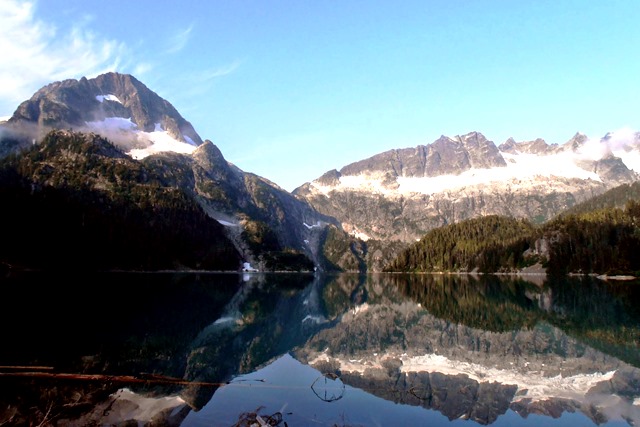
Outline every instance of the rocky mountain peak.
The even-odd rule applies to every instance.
[[[115,118],[129,120],[139,131],[152,132],[160,128],[178,141],[200,146],[203,141],[189,122],[181,116],[173,106],[131,75],[109,72],[90,79],[84,77],[79,80],[69,79],[49,84],[40,89],[28,100],[21,103],[7,123],[14,128],[36,124],[40,132],[40,136],[51,128],[68,128],[76,130],[91,130],[92,124]]]
[[[339,184],[339,179],[341,175],[336,169],[334,169],[329,171],[324,174],[319,178],[317,180],[320,184],[328,186],[334,186]]]
[[[213,169],[219,166],[223,161],[226,166],[226,161],[222,153],[217,146],[216,146],[209,140],[205,140],[192,154],[193,158],[206,169],[209,170]]]
[[[474,131],[462,136],[457,137],[463,144],[464,149],[469,153],[469,159],[471,168],[486,168],[507,166],[497,147],[494,142],[487,139],[483,134]]]
[[[557,149],[557,144],[548,144],[543,138],[537,138],[534,140],[517,142],[512,138],[510,138],[497,148],[503,153],[516,154],[522,153],[523,154],[530,154],[543,155],[548,154]]]
[[[573,150],[571,151],[575,151],[577,150],[584,145],[584,143],[588,141],[589,140],[588,136],[578,131],[575,135],[564,144],[563,143],[563,148]]]
[[[472,132],[452,138],[443,135],[429,145],[422,145],[412,148],[396,149],[384,152],[364,160],[347,165],[340,170],[341,176],[358,175],[364,173],[384,175],[389,180],[389,174],[399,177],[431,177],[443,175],[456,175],[473,168],[485,168],[507,166],[495,144],[487,139],[480,132]]]

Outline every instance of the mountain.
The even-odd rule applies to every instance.
[[[310,203],[319,212],[337,218],[347,232],[366,240],[398,241],[408,243],[418,240],[434,228],[481,216],[498,215],[531,220],[534,224],[547,221],[566,209],[617,186],[634,182],[640,178],[640,136],[611,133],[597,141],[579,133],[562,145],[548,144],[541,139],[517,142],[511,138],[499,146],[477,131],[452,137],[443,136],[430,144],[409,148],[390,150],[326,173],[317,179],[294,190],[295,196]]]
[[[169,138],[195,147],[203,142],[191,124],[181,116],[175,108],[131,75],[112,73],[107,73],[92,79],[83,78],[79,80],[71,79],[52,83],[40,89],[28,100],[20,104],[8,122],[9,129],[21,134],[25,132],[33,138],[39,139],[52,128],[86,131],[95,131],[112,140],[127,145],[132,149],[142,150]],[[134,134],[136,138],[131,138],[130,132]]]
[[[31,99],[22,103],[8,121],[1,126],[0,151],[4,157],[0,163],[3,180],[1,185],[5,193],[32,194],[27,199],[46,199],[45,194],[53,191],[58,198],[56,216],[65,217],[63,200],[73,197],[81,219],[85,217],[96,200],[109,200],[125,212],[135,209],[153,225],[163,221],[153,221],[153,213],[164,203],[156,193],[181,194],[182,203],[193,205],[189,209],[201,211],[224,230],[224,236],[211,242],[211,246],[233,244],[242,259],[232,269],[286,270],[343,269],[324,255],[327,228],[334,227],[333,242],[349,237],[337,229],[335,220],[317,212],[306,203],[264,178],[243,171],[226,161],[219,149],[209,140],[202,140],[192,127],[172,106],[130,75],[108,73],[93,79],[67,80],[48,85],[36,92]],[[29,204],[11,204],[11,209],[3,210],[3,223],[9,225],[7,219],[26,218],[23,214]],[[114,244],[98,235],[84,238],[95,246]],[[124,214],[120,221],[127,230],[134,227]],[[79,234],[79,224],[71,223],[67,231]],[[26,262],[26,258],[4,259],[5,263]],[[9,242],[5,240],[4,255],[13,253]],[[175,268],[172,262],[154,268]],[[59,241],[64,234],[64,227],[55,235]],[[198,268],[196,263],[189,263],[186,268]]]

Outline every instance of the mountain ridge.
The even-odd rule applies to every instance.
[[[405,242],[415,241],[431,229],[473,217],[494,214],[528,219],[536,223],[544,222],[563,210],[616,186],[637,181],[640,177],[640,135],[634,134],[634,139],[623,144],[618,141],[612,150],[607,144],[614,135],[595,141],[578,132],[563,145],[549,145],[541,139],[517,142],[511,138],[499,146],[475,131],[452,138],[442,136],[430,145],[390,150],[348,165],[339,170],[331,170],[312,182],[304,184],[293,191],[294,195],[309,202],[319,211],[340,219],[345,230],[366,239],[393,239]]]

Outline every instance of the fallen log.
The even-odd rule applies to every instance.
[[[52,370],[55,368],[48,366],[26,366],[13,365],[9,366],[0,366],[0,371],[3,370]]]
[[[190,381],[178,378],[164,376],[152,374],[143,374],[139,376],[123,375],[86,374],[64,373],[58,373],[38,371],[17,371],[15,372],[0,372],[0,378],[5,377],[51,378],[55,379],[68,380],[94,381],[107,382],[138,383],[160,383],[165,384],[188,385],[219,387],[229,383],[219,383]]]

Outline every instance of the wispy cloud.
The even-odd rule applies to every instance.
[[[242,65],[243,61],[239,60],[235,60],[231,62],[223,65],[208,68],[201,70],[187,70],[180,76],[176,76],[174,82],[180,81],[179,87],[181,88],[179,92],[171,94],[171,99],[176,99],[194,97],[199,97],[208,92],[214,87],[215,82],[219,79],[232,74]],[[185,107],[186,112],[189,107]]]
[[[97,34],[87,25],[90,20],[83,20],[64,33],[53,25],[38,19],[35,14],[36,2],[17,0],[3,0],[0,4],[0,115],[11,114],[20,102],[28,98],[39,88],[53,81],[84,76],[91,77],[109,71],[114,71],[122,64],[127,48],[125,44],[117,41],[104,39]]]
[[[585,158],[591,160],[599,160],[612,154],[620,155],[627,152],[640,148],[640,133],[629,127],[625,127],[609,132],[605,137],[599,138],[590,138],[579,148],[578,153]]]
[[[169,47],[164,51],[168,54],[173,54],[178,52],[182,50],[187,45],[194,27],[192,23],[189,27],[174,34],[169,43]]]
[[[154,68],[155,67],[151,64],[146,62],[141,62],[143,63],[138,63],[134,68],[132,73],[136,76],[142,76],[146,74]]]
[[[201,82],[208,82],[217,78],[225,76],[231,74],[237,70],[241,66],[242,61],[236,60],[228,64],[221,66],[207,69],[201,72],[196,74],[194,77]]]

